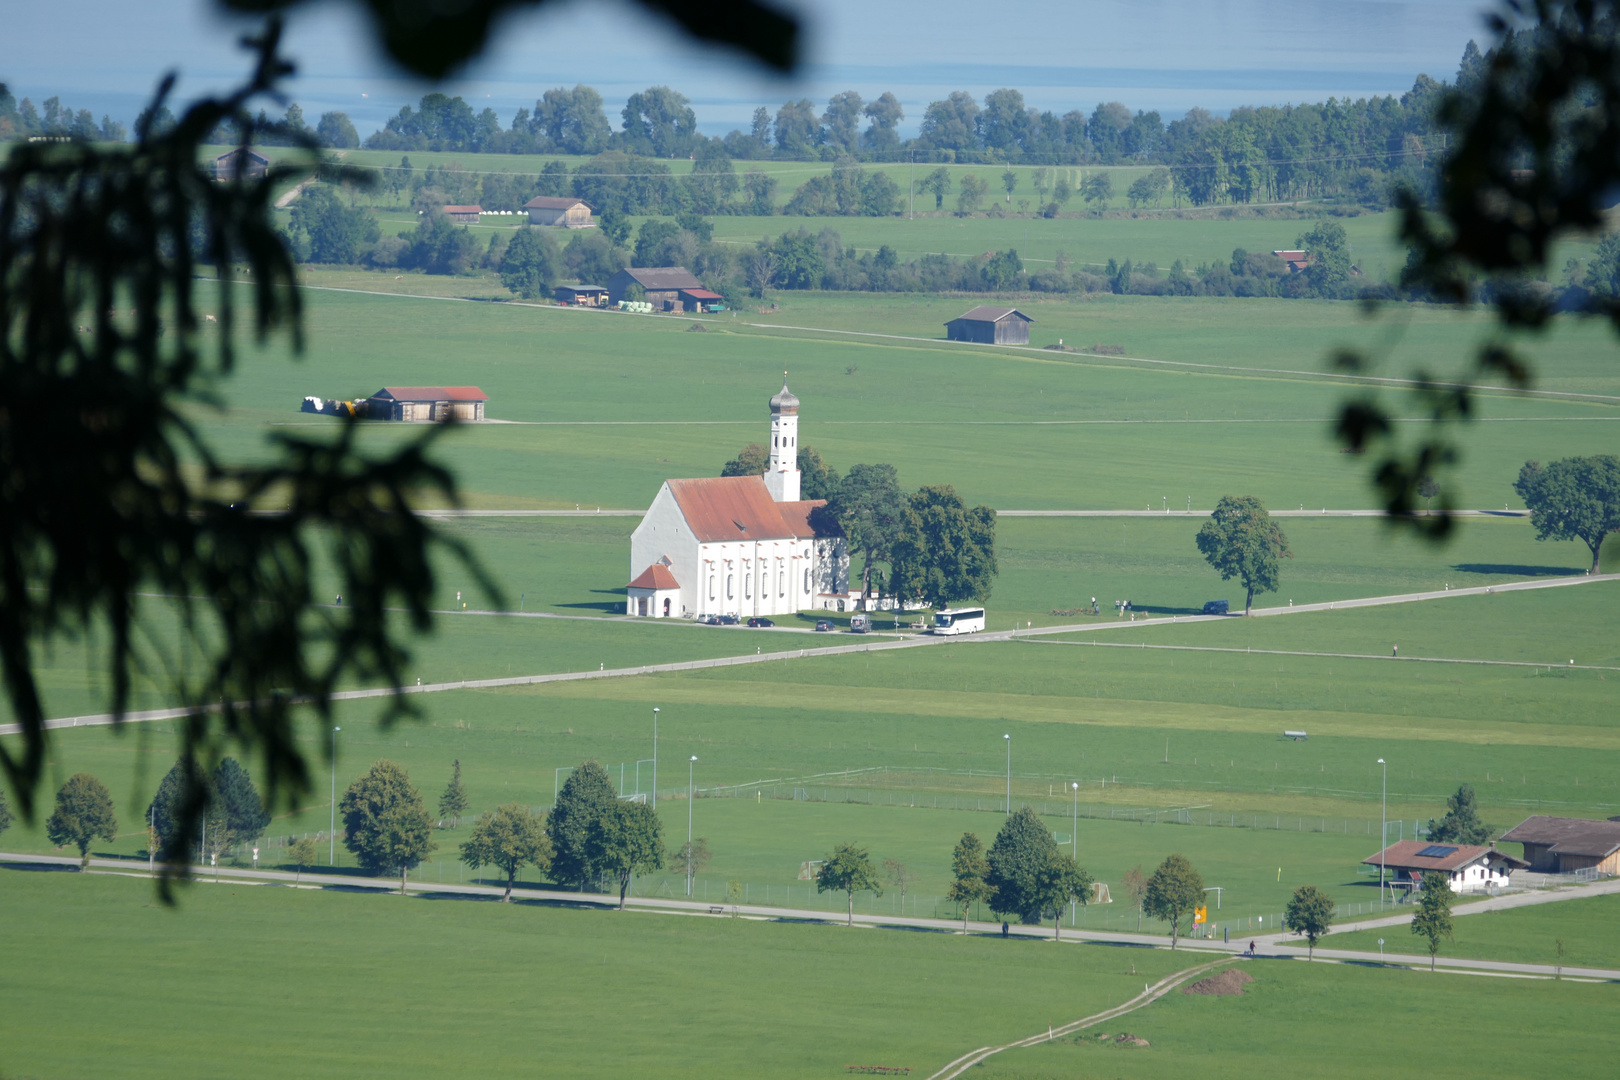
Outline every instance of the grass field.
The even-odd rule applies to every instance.
[[[1462,1079],[1480,1075],[1480,1041],[1493,1031],[1504,1037],[1490,1040],[1490,1069],[1512,1076],[1539,1076],[1550,1069],[1566,1077],[1600,1077],[1612,1074],[1610,1037],[1597,1018],[1612,1009],[1613,987],[1401,971],[1297,961],[1276,961],[1243,965],[1255,979],[1242,997],[1209,997],[1172,993],[1150,1007],[1099,1027],[1097,1032],[1127,1032],[1150,1040],[1149,1049],[1105,1046],[1084,1038],[1003,1052],[972,1073],[983,1080],[1062,1080],[1105,1076],[1133,1080],[1196,1077],[1237,1080],[1261,1073],[1347,1079],[1364,1075],[1372,1061],[1387,1060],[1400,1074]],[[1531,1029],[1556,1034],[1557,1043],[1507,1037],[1509,1033]]]
[[[1056,1015],[1077,1017],[1132,997],[1142,981],[1190,964],[1186,956],[1092,946],[733,920],[225,885],[193,888],[179,911],[158,906],[146,881],[0,870],[8,923],[32,928],[0,937],[0,1010],[8,1017],[0,1067],[15,1077],[170,1077],[181,1071],[249,1077],[354,1077],[531,1076],[536,1072],[617,1078],[629,1070],[679,1078],[747,1075],[830,1076],[848,1063],[897,1064],[932,1070],[980,1041],[1019,1037]],[[970,994],[960,973],[972,971]]]
[[[1549,965],[1559,964],[1556,943],[1561,937],[1567,950],[1561,964],[1569,967],[1620,968],[1620,939],[1613,930],[1620,913],[1620,897],[1610,895],[1455,917],[1453,941],[1442,941],[1442,956]],[[1426,942],[1410,934],[1406,927],[1333,934],[1326,940],[1330,948],[1378,952],[1378,937],[1384,937],[1388,952],[1426,953]]]

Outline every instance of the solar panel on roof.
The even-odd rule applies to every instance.
[[[1451,855],[1459,849],[1455,846],[1439,845],[1430,845],[1416,853],[1418,857],[1431,858],[1443,858]]]

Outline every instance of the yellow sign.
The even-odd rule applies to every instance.
[[[1195,908],[1195,916],[1194,921],[1195,925],[1207,922],[1207,906],[1200,906]]]

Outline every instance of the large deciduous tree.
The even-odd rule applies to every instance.
[[[591,865],[598,874],[614,878],[618,887],[620,910],[624,908],[629,887],[634,874],[651,872],[663,867],[665,854],[662,838],[661,819],[650,804],[615,799],[592,823],[587,833],[588,855]]]
[[[1330,896],[1320,890],[1314,885],[1303,885],[1296,890],[1287,903],[1284,914],[1284,928],[1296,934],[1304,934],[1308,943],[1308,959],[1314,959],[1314,946],[1320,938],[1330,931],[1336,905]]]
[[[667,86],[656,86],[631,95],[622,111],[624,130],[632,145],[642,152],[649,150],[658,157],[686,156],[692,150],[696,134],[696,118],[687,98]]]
[[[933,607],[944,607],[954,600],[987,600],[998,570],[995,548],[995,511],[983,505],[968,509],[952,486],[925,486],[909,497],[890,551],[895,595],[906,600],[919,600]]]
[[[1022,806],[1007,817],[988,853],[989,874],[986,879],[994,893],[991,909],[1002,916],[1017,915],[1025,924],[1039,924],[1045,912],[1045,897],[1041,895],[1040,876],[1058,854],[1051,832],[1031,808]]]
[[[1225,496],[1219,502],[1209,521],[1203,525],[1196,537],[1197,547],[1212,567],[1220,573],[1223,580],[1238,578],[1246,590],[1245,615],[1250,613],[1255,592],[1275,591],[1278,587],[1280,558],[1293,558],[1286,537],[1259,499],[1251,496]]]
[[[1350,281],[1351,263],[1348,240],[1343,224],[1324,218],[1296,240],[1298,246],[1310,255],[1304,274],[1315,296],[1332,299],[1344,295]]]
[[[1418,908],[1410,924],[1410,932],[1425,939],[1431,959],[1431,971],[1435,968],[1441,938],[1449,940],[1453,938],[1453,924],[1451,910],[1454,895],[1446,875],[1427,871],[1423,876],[1422,888],[1420,892]]]
[[[1176,949],[1181,919],[1203,903],[1203,879],[1186,858],[1178,853],[1168,856],[1148,879],[1143,896],[1143,909],[1147,915],[1170,923],[1172,932],[1172,950]]]
[[[867,849],[845,843],[836,845],[834,851],[823,862],[816,874],[817,893],[845,891],[847,899],[847,925],[853,926],[853,894],[858,891],[868,891],[877,896],[883,895],[877,871],[871,861]]]
[[[604,871],[592,860],[591,831],[594,825],[619,799],[604,768],[594,760],[588,760],[572,772],[559,791],[553,808],[547,818],[546,829],[553,846],[552,873],[556,881],[583,890],[586,884],[598,880]]]
[[[953,880],[946,893],[946,898],[961,906],[965,933],[974,904],[988,902],[995,894],[987,880],[990,870],[982,842],[974,832],[965,832],[953,850],[952,865]]]
[[[769,452],[759,443],[749,443],[740,452],[737,457],[729,460],[722,466],[720,475],[724,477],[745,476],[762,476],[769,466]]]
[[[116,815],[110,794],[103,783],[89,773],[78,773],[69,778],[57,793],[55,807],[46,824],[47,838],[59,847],[76,846],[81,857],[81,871],[88,869],[90,844],[97,839],[112,842],[117,836]]]
[[[522,298],[537,299],[547,296],[558,277],[561,266],[556,245],[543,227],[526,226],[519,229],[508,244],[500,263],[500,275],[503,286]]]
[[[1054,916],[1054,940],[1060,939],[1062,914],[1065,906],[1074,900],[1084,905],[1089,903],[1093,882],[1091,875],[1068,854],[1055,850],[1036,874],[1030,899],[1038,905],[1041,912]]]
[[[1455,793],[1447,798],[1448,812],[1437,822],[1431,818],[1429,822],[1429,838],[1435,842],[1474,845],[1488,843],[1494,828],[1480,820],[1477,812],[1475,791],[1471,784],[1462,784]]]
[[[936,168],[917,183],[917,190],[929,194],[933,194],[936,199],[936,211],[942,209],[944,197],[951,191],[953,181],[949,170],[942,166]]]
[[[15,820],[3,788],[0,788],[0,835],[4,832]]]
[[[851,467],[849,472],[828,497],[827,511],[835,520],[847,539],[851,555],[862,558],[862,610],[866,608],[872,593],[872,576],[877,563],[890,563],[906,503],[895,466],[887,464],[858,464]]]
[[[401,896],[405,894],[408,872],[437,847],[432,837],[432,821],[419,791],[411,784],[407,773],[400,765],[388,760],[380,760],[363,776],[350,785],[340,800],[339,812],[344,828],[344,844],[355,856],[360,865],[374,873],[399,871]]]
[[[1579,540],[1587,545],[1592,555],[1591,573],[1599,573],[1601,548],[1606,536],[1620,529],[1620,457],[1610,455],[1559,459],[1544,466],[1534,461],[1526,462],[1513,487],[1529,509],[1538,540]]]
[[[517,804],[507,804],[480,815],[473,827],[471,837],[460,846],[460,860],[474,870],[490,864],[507,874],[503,901],[509,903],[517,874],[524,866],[533,865],[543,874],[549,869],[553,852],[551,842],[545,833],[545,817]]]

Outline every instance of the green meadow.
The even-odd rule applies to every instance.
[[[1456,916],[1452,940],[1442,940],[1442,955],[1448,957],[1497,960],[1522,963],[1612,969],[1620,966],[1620,942],[1613,929],[1620,912],[1620,897],[1608,895]],[[1426,953],[1426,941],[1410,934],[1406,926],[1330,935],[1327,948],[1376,952],[1380,936],[1389,952]],[[1557,946],[1561,938],[1565,952],[1560,962]]]

